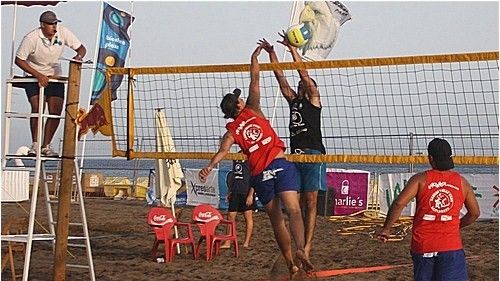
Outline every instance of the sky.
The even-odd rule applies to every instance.
[[[206,1],[199,2],[145,1],[108,1],[113,7],[132,13],[136,18],[131,28],[131,41],[130,66],[168,66],[230,64],[249,63],[251,53],[255,48],[258,39],[265,38],[272,43],[279,39],[277,32],[288,28],[293,2],[286,1],[224,1],[220,2]],[[482,2],[444,2],[422,1],[409,2],[389,1],[342,1],[352,14],[352,19],[341,27],[337,42],[327,59],[346,59],[493,51],[499,51],[499,2],[494,1]],[[25,34],[38,26],[39,15],[46,10],[53,10],[62,21],[82,42],[87,48],[87,59],[94,59],[102,2],[94,1],[67,1],[54,6],[18,7],[14,41],[14,53]],[[5,79],[10,78],[14,7],[1,5],[1,46],[2,114],[5,106]],[[22,145],[31,145],[31,139],[27,122],[23,121],[11,133],[11,151]],[[80,104],[85,107],[88,102],[92,72],[89,66],[82,73]],[[22,90],[13,93],[13,109],[21,112],[28,109],[28,102]],[[64,129],[61,123],[54,139],[58,139]],[[68,49],[65,53],[66,58],[74,57],[74,52]],[[14,65],[14,75],[21,75],[22,71]],[[277,49],[280,58],[283,52],[281,46]],[[68,62],[63,62],[63,69],[67,70]]]

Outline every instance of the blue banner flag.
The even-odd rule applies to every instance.
[[[106,67],[124,67],[126,58],[130,44],[130,38],[128,34],[128,30],[134,19],[130,14],[119,10],[104,2],[103,3],[103,11],[100,36],[98,55],[92,90],[91,104],[93,105],[98,99],[105,88],[106,84],[105,73]],[[112,99],[116,100],[116,90],[121,84],[123,76],[112,77],[112,83],[111,87],[112,93]]]

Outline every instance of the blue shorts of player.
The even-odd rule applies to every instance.
[[[50,82],[48,86],[44,89],[44,95],[48,97],[54,96],[59,97],[64,99],[64,96],[65,88],[63,83]],[[17,87],[24,88],[27,96],[29,100],[33,96],[39,95],[39,88],[38,83],[34,82],[32,83],[21,83],[14,85]]]
[[[299,182],[300,186],[299,193],[308,192],[312,192],[320,190],[322,191],[326,191],[326,163],[305,163],[298,162],[296,165],[299,175]],[[320,151],[311,149],[304,149],[300,151],[300,154],[322,154]]]
[[[236,193],[231,193],[230,197],[229,198],[229,203],[228,212],[244,212],[250,210],[255,210],[256,208],[255,200],[254,199],[253,203],[249,206],[246,205],[246,200],[247,196],[246,194]]]
[[[462,248],[461,250],[448,251],[442,252],[424,254],[412,254],[412,258],[414,267],[414,280],[419,281],[427,280],[438,281],[454,280],[455,281],[462,281],[468,280],[467,266],[464,252]]]
[[[280,193],[286,191],[298,191],[298,183],[297,181],[298,177],[297,170],[294,164],[283,158],[279,158],[273,160],[264,170],[261,174],[251,177],[251,184],[255,189],[259,200],[264,206],[277,196]]]

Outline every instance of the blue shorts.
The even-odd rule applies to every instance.
[[[264,170],[261,174],[251,177],[251,186],[254,186],[259,200],[264,206],[277,196],[280,193],[286,191],[298,191],[298,174],[295,165],[283,158],[276,158]]]
[[[308,192],[312,192],[320,190],[322,191],[326,191],[326,163],[304,163],[300,162],[296,164],[299,175],[299,182],[300,186],[299,193]],[[311,149],[303,149],[304,154],[322,154],[320,151]]]
[[[414,280],[418,281],[422,280],[437,281],[447,281],[445,280],[464,281],[468,279],[467,267],[464,250],[459,250],[440,252],[431,257],[426,257],[422,254],[412,254],[412,258],[414,267]]]
[[[44,89],[44,95],[48,97],[53,96],[59,97],[64,99],[64,95],[65,89],[64,83],[54,82],[50,82],[48,86]],[[28,99],[32,98],[31,97],[39,95],[39,90],[40,90],[37,82],[32,82],[28,83],[15,83],[14,87],[23,88],[24,88]]]

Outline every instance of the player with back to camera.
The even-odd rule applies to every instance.
[[[403,209],[412,199],[416,197],[416,209],[413,221],[411,247],[411,252],[414,268],[414,280],[446,280],[463,281],[468,280],[467,266],[460,233],[460,229],[473,223],[480,216],[480,208],[470,184],[463,176],[452,170],[454,168],[451,145],[445,139],[435,138],[428,145],[428,159],[432,169],[417,174],[411,177],[400,194],[391,205],[382,229],[377,231],[377,238],[385,242],[390,236],[392,226],[400,216]],[[460,219],[461,206],[465,206],[467,213]]]

